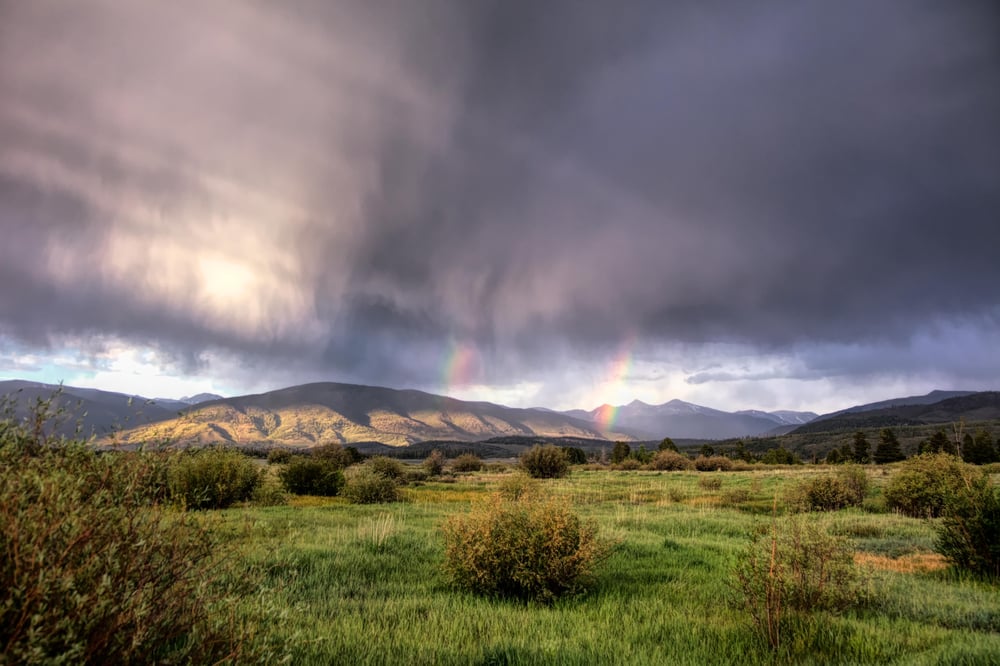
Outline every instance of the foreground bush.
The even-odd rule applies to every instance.
[[[959,568],[984,577],[1000,578],[1000,496],[985,473],[969,479],[967,486],[948,496],[943,511],[943,518],[937,529],[936,549],[947,559]]]
[[[904,462],[888,482],[883,491],[887,508],[914,517],[939,517],[943,513],[948,496],[959,496],[970,480],[977,477],[979,473],[975,467],[963,462],[957,457],[949,454],[939,453],[918,455]]]
[[[360,504],[370,504],[395,502],[400,500],[399,487],[396,479],[379,473],[376,469],[366,464],[350,468],[346,473],[346,481],[342,494],[353,503]]]
[[[841,611],[864,602],[862,581],[853,563],[852,549],[847,541],[827,534],[817,526],[795,518],[779,524],[776,520],[769,528],[754,533],[747,546],[739,555],[734,570],[734,585],[739,603],[749,614],[753,625],[773,649],[779,649],[791,619],[800,619],[811,611]]]
[[[296,456],[278,473],[283,485],[288,492],[298,495],[335,496],[340,492],[345,483],[344,475],[337,461],[329,458],[313,458],[301,456]]]
[[[239,657],[241,639],[219,624],[222,592],[212,592],[211,584],[217,565],[217,539],[195,517],[165,509],[149,493],[148,479],[156,474],[160,459],[142,454],[95,454],[81,443],[25,447],[33,438],[17,424],[0,422],[0,663],[211,663]]]
[[[235,450],[210,448],[185,452],[176,458],[169,470],[169,486],[172,497],[190,509],[215,509],[226,508],[237,502],[250,500],[262,480],[263,471],[251,460]]]
[[[496,495],[467,515],[451,517],[442,527],[445,544],[444,572],[457,587],[479,594],[547,602],[564,595],[578,593],[585,589],[596,568],[609,555],[609,546],[597,537],[596,527],[581,520],[565,503],[537,500],[529,494],[514,502]]]
[[[535,478],[561,478],[568,474],[570,465],[568,457],[564,450],[554,445],[536,445],[529,450],[523,453],[520,458],[520,465],[529,475]]]
[[[809,511],[832,511],[854,506],[861,506],[867,494],[869,485],[864,470],[855,466],[849,466],[832,475],[813,478],[803,482],[793,489],[790,499],[792,504]]]

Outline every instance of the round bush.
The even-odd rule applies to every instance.
[[[382,476],[395,480],[400,481],[404,478],[406,469],[403,464],[399,460],[385,456],[373,456],[364,464],[367,468]]]
[[[174,461],[168,472],[170,492],[173,498],[190,509],[214,509],[225,508],[237,502],[249,500],[262,481],[262,471],[254,462],[235,450],[210,448],[185,452]]]
[[[435,448],[424,460],[423,465],[424,468],[430,476],[438,476],[442,474],[445,462],[445,457],[441,451]]]
[[[962,462],[958,457],[940,452],[939,454],[922,454],[905,461],[889,480],[883,491],[887,508],[914,517],[938,517],[942,514],[948,497],[960,493],[966,485],[968,479],[974,478],[978,473],[975,467]]]
[[[327,458],[312,458],[301,456],[295,456],[290,461],[287,466],[278,473],[286,490],[297,495],[335,496],[341,491],[345,482],[343,472],[334,460]]]
[[[535,478],[560,478],[566,476],[569,471],[569,460],[563,449],[553,445],[536,445],[529,450],[523,453],[520,458],[520,465],[529,475]]]
[[[268,464],[287,464],[292,459],[293,455],[292,451],[286,448],[278,447],[269,449],[266,457]]]
[[[452,463],[452,470],[456,472],[469,472],[480,471],[483,465],[482,461],[477,455],[470,453],[465,453],[456,457]]]
[[[684,455],[669,449],[664,449],[655,454],[650,463],[650,467],[655,470],[666,471],[685,471],[694,469],[694,463],[688,457]]]
[[[824,476],[807,480],[798,485],[792,492],[791,502],[807,510],[818,511],[832,511],[852,506],[861,506],[867,494],[868,488],[868,480],[863,469],[852,466],[839,471],[835,476]]]
[[[732,460],[724,456],[699,456],[694,461],[695,468],[699,471],[730,471],[733,466]]]
[[[388,503],[400,500],[398,484],[395,479],[383,475],[367,465],[349,468],[346,474],[346,481],[342,494],[353,503],[360,504]]]
[[[596,527],[583,521],[571,511],[565,503],[527,499],[507,502],[497,495],[467,515],[451,517],[442,527],[445,544],[444,572],[456,587],[483,595],[520,598],[547,602],[563,595],[577,593],[585,589],[597,566],[609,554],[609,546],[597,538]]]

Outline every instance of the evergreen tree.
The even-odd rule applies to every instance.
[[[739,439],[737,444],[730,457],[735,460],[741,460],[745,462],[752,462],[753,458],[751,453],[746,449],[743,440]]]
[[[975,458],[975,442],[972,435],[970,433],[966,433],[962,439],[961,449],[960,447],[961,456],[964,461],[968,461],[968,456],[970,451]]]
[[[864,433],[863,431],[858,431],[854,434],[853,445],[853,459],[855,463],[864,464],[870,462],[869,458],[870,448]]]
[[[954,454],[955,450],[953,445],[944,430],[938,430],[925,443],[923,450],[930,453],[949,453]]]
[[[715,451],[713,447],[705,443],[700,449],[700,454],[705,457],[710,457],[715,455]]]
[[[845,443],[839,450],[841,462],[846,463],[852,462],[854,459],[854,453],[853,448],[851,443]]]
[[[629,445],[623,441],[616,441],[613,448],[611,456],[611,461],[614,465],[620,463],[630,456],[631,450]]]
[[[839,464],[843,461],[840,449],[834,448],[827,455],[825,461],[828,464]]]
[[[963,460],[973,464],[987,464],[997,461],[997,452],[993,444],[992,435],[982,428],[974,437],[967,436],[967,441],[963,448]]]
[[[901,451],[900,445],[893,430],[886,428],[881,431],[880,436],[880,441],[873,455],[873,461],[877,464],[885,464],[900,461],[905,459],[905,455]]]
[[[641,463],[645,464],[651,461],[653,456],[652,452],[647,450],[644,445],[640,445],[639,449],[633,456]]]
[[[674,441],[669,437],[665,437],[660,443],[658,449],[660,451],[664,451],[668,450],[676,452],[680,452],[678,448]]]

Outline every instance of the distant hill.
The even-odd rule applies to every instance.
[[[936,391],[924,396],[917,396],[864,405],[821,417],[794,430],[793,434],[832,432],[870,428],[942,424],[962,421],[969,422],[1000,419],[1000,392],[952,392]]]
[[[55,398],[51,408],[61,412],[52,431],[56,434],[71,436],[79,429],[80,434],[86,437],[94,435],[103,436],[117,430],[175,417],[180,409],[189,406],[175,401],[154,401],[141,397],[94,389],[55,385],[19,380],[0,381],[0,396],[4,396],[13,403],[13,415],[20,419],[28,414],[30,407],[40,400]]]
[[[180,398],[179,402],[181,402],[189,405],[193,405],[216,400],[223,399],[223,396],[212,393],[201,393],[194,395]]]
[[[546,410],[510,408],[486,402],[468,402],[418,391],[333,383],[314,383],[260,394],[219,399],[192,406],[177,417],[131,429],[116,435],[116,441],[122,444],[163,441],[178,444],[209,444],[311,446],[329,442],[378,442],[394,447],[430,440],[475,441],[505,436],[575,437],[585,439],[631,438],[621,433],[605,433],[591,423]]]
[[[615,428],[642,439],[660,440],[664,437],[698,439],[721,439],[770,433],[777,428],[795,427],[816,417],[816,413],[784,411],[768,412],[753,410],[734,412],[726,412],[675,399],[659,405],[652,405],[636,400],[626,405],[616,407],[605,405],[590,411],[574,410],[564,413],[573,417],[596,422],[599,417],[610,410],[615,413],[614,424]]]

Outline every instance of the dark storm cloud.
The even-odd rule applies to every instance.
[[[4,4],[0,23],[0,331],[35,345],[62,335],[105,335],[164,346],[191,360],[210,347],[382,384],[433,382],[448,349],[457,342],[477,347],[482,381],[545,373],[540,358],[571,359],[575,350],[610,349],[633,334],[645,345],[728,340],[772,351],[809,344],[902,344],[939,321],[973,322],[977,331],[996,332],[1000,195],[1000,20],[991,3],[881,2],[700,3],[458,2],[194,4]],[[722,378],[696,373],[694,383]]]

